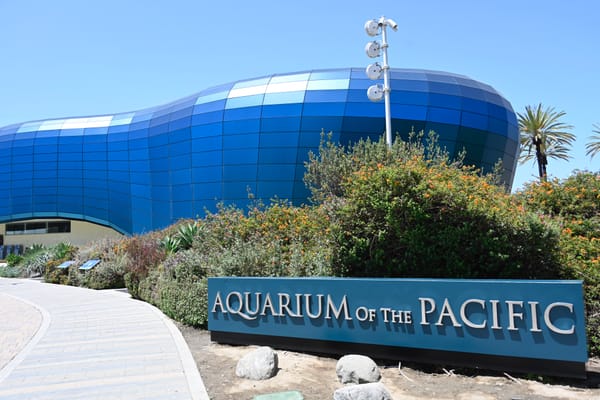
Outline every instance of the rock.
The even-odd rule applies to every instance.
[[[392,400],[392,397],[383,384],[377,382],[375,383],[370,383],[347,386],[336,390],[333,395],[333,400]]]
[[[341,383],[357,383],[355,384],[378,382],[381,378],[380,370],[372,359],[368,357],[360,355],[345,355],[337,362],[336,369],[336,373]]]
[[[260,347],[255,350],[247,354],[240,359],[236,367],[236,375],[239,377],[254,380],[264,380],[272,377],[276,374],[278,367],[278,357],[271,347]]]

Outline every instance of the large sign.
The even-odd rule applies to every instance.
[[[390,346],[548,360],[556,360],[584,363],[587,359],[582,283],[578,281],[467,280],[396,279],[275,278],[209,278],[209,329],[213,331]]]

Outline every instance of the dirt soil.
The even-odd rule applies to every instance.
[[[586,380],[579,380],[509,374],[481,371],[452,369],[440,366],[409,364],[398,367],[399,363],[380,364],[382,382],[395,400],[440,399],[480,400],[493,399],[521,400],[558,399],[600,399],[600,360],[590,360],[592,371]],[[211,400],[237,400],[250,399],[258,395],[295,390],[300,392],[306,400],[319,400],[332,399],[335,390],[344,386],[338,380],[336,374],[337,358],[312,355],[276,349],[279,362],[279,371],[275,377],[262,381],[255,381],[238,378],[235,373],[237,363],[241,357],[253,350],[255,346],[232,346],[210,342],[210,332],[179,325],[180,329],[194,357]]]

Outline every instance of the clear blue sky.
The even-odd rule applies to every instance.
[[[432,69],[462,74],[491,85],[506,97],[517,111],[539,102],[567,112],[564,122],[572,124],[577,138],[570,162],[549,161],[548,171],[551,176],[565,178],[575,169],[600,170],[600,156],[592,160],[585,156],[585,145],[595,122],[600,124],[600,2],[592,0],[509,0],[495,1],[459,0],[385,1],[327,0],[284,1],[120,0],[85,1],[77,0],[0,0],[0,126],[31,120],[123,112],[163,104],[218,84],[275,73],[325,68],[365,66],[370,62],[363,50],[368,38],[362,29],[366,20],[384,15],[398,21],[400,29],[389,34],[389,60],[392,67]],[[535,179],[537,169],[533,163],[519,166],[514,187]]]

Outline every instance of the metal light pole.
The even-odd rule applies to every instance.
[[[381,44],[375,40],[366,44],[365,50],[368,57],[373,58],[379,57],[383,50],[383,66],[376,62],[367,66],[366,73],[369,78],[373,80],[378,80],[383,73],[384,81],[383,87],[381,84],[372,85],[367,91],[367,95],[371,101],[379,101],[384,97],[385,107],[385,131],[386,143],[390,148],[392,144],[391,114],[390,97],[391,88],[390,85],[390,68],[388,62],[387,48],[388,48],[386,27],[390,26],[395,32],[398,27],[397,23],[391,19],[382,16],[379,20],[370,20],[365,23],[365,31],[370,36],[378,36],[381,32],[382,40]]]

